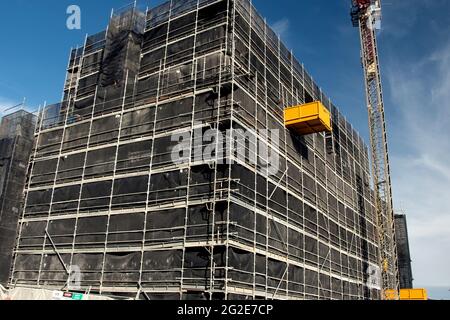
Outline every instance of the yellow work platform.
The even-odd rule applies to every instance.
[[[425,289],[401,289],[400,292],[400,300],[428,300],[427,290]],[[385,292],[387,300],[395,300],[395,296],[396,296],[395,292],[392,290],[386,290],[386,292]]]
[[[289,129],[291,129],[300,135],[305,135],[322,132],[332,132],[331,119],[331,114],[321,102],[317,101],[285,109],[285,126]]]

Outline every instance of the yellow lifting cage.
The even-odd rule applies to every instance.
[[[285,126],[289,129],[293,130],[300,135],[306,135],[314,133],[327,132],[332,132],[331,119],[331,114],[320,101],[316,101],[309,103],[287,108],[285,110]]]

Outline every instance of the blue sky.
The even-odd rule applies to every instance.
[[[379,36],[379,45],[388,127],[395,207],[408,215],[415,286],[429,288],[433,298],[450,298],[450,211],[449,207],[450,186],[450,32],[450,0],[392,0],[384,2],[383,26]],[[8,9],[0,11],[0,36],[2,43],[0,54],[0,110],[20,102],[26,96],[29,108],[36,108],[45,101],[49,103],[57,102],[61,97],[69,49],[83,43],[86,33],[96,33],[106,27],[111,8],[117,8],[127,4],[129,0],[98,1],[76,0],[45,0],[37,1],[13,0],[8,2]],[[367,118],[357,29],[352,28],[349,16],[349,0],[282,0],[276,1],[254,0],[254,4],[305,66],[316,81],[367,141]],[[72,4],[80,5],[82,12],[82,30],[72,32],[66,28],[66,8]],[[163,1],[151,1],[152,6]]]

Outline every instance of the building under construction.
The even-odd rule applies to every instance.
[[[410,250],[406,215],[402,214],[395,214],[395,220],[396,242],[398,255],[399,277],[400,289],[413,289],[413,276],[412,271]]]
[[[6,285],[8,283],[10,274],[10,266],[12,262],[18,224],[19,219],[23,210],[23,191],[27,173],[27,169],[33,142],[36,117],[32,114],[24,110],[21,110],[5,116],[1,119],[0,130],[0,285]]]
[[[376,299],[380,297],[379,286],[371,282],[369,270],[375,270],[379,264],[373,193],[369,184],[370,174],[367,146],[351,125],[318,87],[306,70],[247,0],[172,0],[146,12],[131,7],[114,12],[106,32],[87,37],[84,46],[71,51],[63,102],[47,107],[40,115],[26,189],[26,203],[21,221],[10,285],[62,289],[75,269],[81,271],[80,290],[116,296],[165,299]],[[285,108],[320,101],[332,115],[332,130],[321,132],[312,123],[303,133],[285,126]],[[252,134],[268,148],[267,153],[278,158],[276,169],[258,152]],[[235,137],[243,132],[247,137],[244,143],[221,146],[219,137]],[[179,135],[186,137],[181,161],[173,161],[173,151],[179,144]],[[194,156],[211,147],[212,140],[214,147],[210,157]],[[239,148],[247,153],[246,158],[235,156]],[[207,139],[202,139],[208,131],[215,133]],[[279,131],[279,140],[269,133]],[[270,129],[266,135],[257,129]]]

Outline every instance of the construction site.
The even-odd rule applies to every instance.
[[[369,148],[357,131],[314,81],[303,65],[284,44],[249,0],[172,0],[143,12],[134,5],[113,11],[107,30],[87,37],[84,44],[70,52],[62,103],[46,106],[39,112],[29,148],[30,161],[23,175],[24,191],[20,214],[16,213],[17,235],[1,241],[0,245],[10,243],[11,268],[5,271],[9,288],[68,290],[120,299],[179,300],[241,300],[250,299],[339,300],[398,299],[400,288],[383,105],[374,31],[361,23],[365,18],[362,11],[369,8],[373,1],[353,1],[353,22],[361,31],[365,77],[368,93],[371,139]],[[174,162],[174,148],[180,145],[180,136],[185,137],[180,158]],[[404,286],[412,287],[412,275],[407,275]],[[405,269],[410,261],[409,250],[403,260]]]

